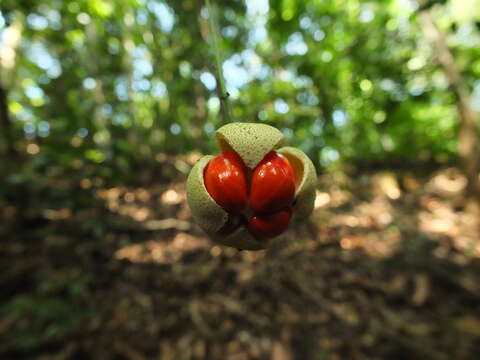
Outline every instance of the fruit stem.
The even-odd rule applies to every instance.
[[[212,5],[210,0],[206,0],[206,3],[208,11],[208,21],[210,30],[211,40],[212,45],[215,57],[215,60],[218,84],[216,85],[220,87],[219,95],[224,122],[227,123],[231,122],[231,115],[228,100],[229,94],[226,88],[225,80],[223,75],[222,66],[223,63],[221,50],[219,40],[219,34],[218,25],[215,8]]]

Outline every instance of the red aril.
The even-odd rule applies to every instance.
[[[219,205],[228,212],[238,213],[244,210],[247,204],[247,191],[246,168],[241,158],[234,152],[224,152],[211,160],[206,167],[204,174],[204,183],[207,190],[210,195],[215,201]]]
[[[285,231],[288,226],[292,215],[292,210],[289,208],[276,212],[272,214],[264,215],[256,215],[252,216],[249,222],[248,227],[250,231],[255,237],[260,238],[272,238],[280,234]]]
[[[271,151],[264,158],[253,171],[250,189],[249,205],[252,210],[257,213],[272,213],[278,211],[283,208],[290,206],[294,199],[295,193],[295,173],[288,159],[281,154]]]

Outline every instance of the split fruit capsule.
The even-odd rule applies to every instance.
[[[283,147],[283,134],[275,128],[264,124],[242,123],[232,123],[217,129],[216,136],[222,152],[216,156],[205,156],[198,161],[192,169],[187,180],[187,198],[195,222],[217,242],[240,249],[257,250],[267,248],[273,239],[285,232],[291,222],[296,219],[304,219],[313,211],[316,185],[316,173],[312,162],[301,150],[291,147]]]

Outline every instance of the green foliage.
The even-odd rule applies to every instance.
[[[203,3],[191,0],[169,1],[121,0],[113,4],[103,1],[6,1],[1,7],[0,33],[17,23],[21,24],[21,41],[16,51],[12,82],[3,85],[9,92],[9,109],[14,125],[15,147],[24,152],[30,142],[41,146],[31,159],[42,157],[40,163],[57,164],[71,169],[89,164],[93,172],[113,177],[130,172],[133,163],[143,159],[153,159],[157,152],[173,154],[213,150],[212,132],[222,124],[218,89],[206,9]],[[456,159],[456,124],[455,101],[417,22],[414,4],[400,0],[378,1],[314,1],[296,0],[268,1],[214,1],[217,7],[225,74],[234,120],[264,122],[280,128],[292,144],[305,150],[318,166],[336,161],[359,162],[398,160],[449,161]],[[446,30],[465,79],[478,101],[479,49],[480,33],[475,25],[478,15],[464,16],[455,5],[437,9],[440,26]]]

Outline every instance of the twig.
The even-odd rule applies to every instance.
[[[221,104],[223,117],[225,123],[231,122],[231,114],[229,105],[228,100],[229,94],[226,88],[225,80],[223,75],[222,66],[223,62],[222,55],[220,47],[218,26],[216,14],[217,14],[210,0],[206,0],[209,18],[208,19],[212,45],[215,57],[215,64],[217,76],[216,77],[218,84],[217,91]]]

